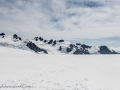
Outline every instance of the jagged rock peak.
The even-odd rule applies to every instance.
[[[71,43],[67,41],[62,40],[64,39],[58,40],[51,39],[47,40],[46,40],[41,37],[35,37],[34,39],[30,40],[26,39],[28,40],[22,40],[21,37],[20,37],[16,34],[15,34],[11,37],[12,36],[7,36],[3,33],[1,33],[0,36],[1,37],[0,40],[0,45],[3,46],[7,46],[11,47],[16,48],[33,51],[39,53],[39,52],[42,53],[40,52],[47,54],[73,54],[77,55],[84,54],[119,54],[119,53],[111,49],[106,46],[91,46],[83,44],[78,43],[74,44]],[[21,40],[23,41],[20,41]]]
[[[21,37],[17,37],[19,36],[16,34],[14,34],[13,37],[13,39],[20,40],[22,41]]]
[[[5,35],[5,34],[6,33],[0,33],[0,37],[1,35],[3,39]]]
[[[64,42],[63,38],[62,40],[57,41],[59,42]]]
[[[0,36],[4,36],[6,34],[4,33],[0,33]]]
[[[28,44],[27,42],[27,46],[32,50],[36,52],[45,52],[43,53],[47,54],[49,53],[45,50],[40,48],[35,44],[33,42],[29,42]]]
[[[51,39],[50,40],[46,40],[41,37],[35,37],[34,40],[37,41],[42,41],[47,44],[52,44],[53,46],[57,44],[57,42],[64,42],[64,40],[63,39],[59,40],[55,40]]]
[[[113,50],[111,50],[106,46],[99,46],[100,50],[99,49],[99,53],[104,54],[116,54],[118,53]]]

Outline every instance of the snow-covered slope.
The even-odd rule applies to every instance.
[[[9,49],[2,47],[0,47],[0,90],[120,90],[120,59],[120,55],[81,55],[77,56],[71,55],[62,55],[64,56],[58,55],[40,55],[23,50],[13,49],[14,48]]]
[[[110,48],[120,53],[120,47],[115,47],[117,48],[114,47],[112,47]]]
[[[15,39],[11,36],[4,36],[4,38],[0,37],[0,46],[8,47],[13,48],[25,50],[32,51],[32,50],[27,47],[25,41],[23,41]]]
[[[0,36],[0,46],[15,48],[21,49],[38,53],[47,54],[72,54],[76,55],[85,54],[117,54],[117,52],[116,52],[110,48],[109,48],[106,46],[90,46],[83,44],[78,43],[74,44],[71,43],[67,41],[61,40],[56,40],[50,39],[52,40],[46,40],[41,37],[35,37],[34,39],[30,40],[22,40],[20,36],[19,38],[15,33],[13,36],[5,36],[7,35]]]
[[[35,53],[28,51],[20,49],[14,48],[12,48],[0,46],[0,54],[4,55],[5,54],[11,54],[16,55],[25,54],[29,54],[27,55],[33,54],[34,56]]]

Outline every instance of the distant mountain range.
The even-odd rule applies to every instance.
[[[104,45],[105,46],[91,46],[79,43],[73,44],[69,42],[62,39],[60,40],[52,40],[54,39],[47,40],[41,37],[35,37],[35,38],[31,40],[27,39],[28,40],[24,40],[16,34],[12,35],[14,36],[8,36],[4,34],[6,33],[1,33],[0,36],[0,46],[9,47],[14,48],[21,49],[29,51],[38,53],[39,54],[67,54],[80,55],[99,54],[120,54],[117,51],[113,50],[110,48]]]

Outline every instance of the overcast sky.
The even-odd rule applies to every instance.
[[[28,38],[32,39],[36,36],[41,36],[46,39],[63,39],[68,40],[74,43],[77,42],[83,43],[91,45],[102,45],[104,44],[109,46],[120,47],[120,0],[0,0],[0,32],[4,32],[8,35],[12,35],[15,33],[24,38]]]

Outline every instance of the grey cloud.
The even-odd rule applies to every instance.
[[[60,20],[56,18],[52,18],[51,21],[51,22],[55,22],[55,23],[59,21]]]
[[[58,24],[56,24],[56,28],[61,31],[65,30],[64,29],[64,27]]]
[[[19,32],[21,36],[25,37],[32,38],[35,36],[43,35],[43,37],[48,38],[55,38],[60,39],[61,37],[65,39],[80,38],[100,38],[111,37],[120,36],[120,25],[119,27],[120,19],[120,1],[114,0],[0,0],[0,31],[2,31],[12,34],[10,33],[15,33]],[[24,34],[27,33],[27,36]]]
[[[66,2],[66,6],[67,4],[68,8],[75,7],[84,7],[93,8],[100,7],[104,5],[104,3],[99,1],[93,0],[67,0]]]
[[[82,44],[93,45],[91,46],[98,45],[96,46],[102,45],[106,45],[110,47],[114,46],[115,47],[120,47],[120,42],[119,44],[120,38],[120,37],[108,37],[106,38],[92,39],[88,39],[78,38],[71,40],[70,41],[74,43],[78,42]]]

